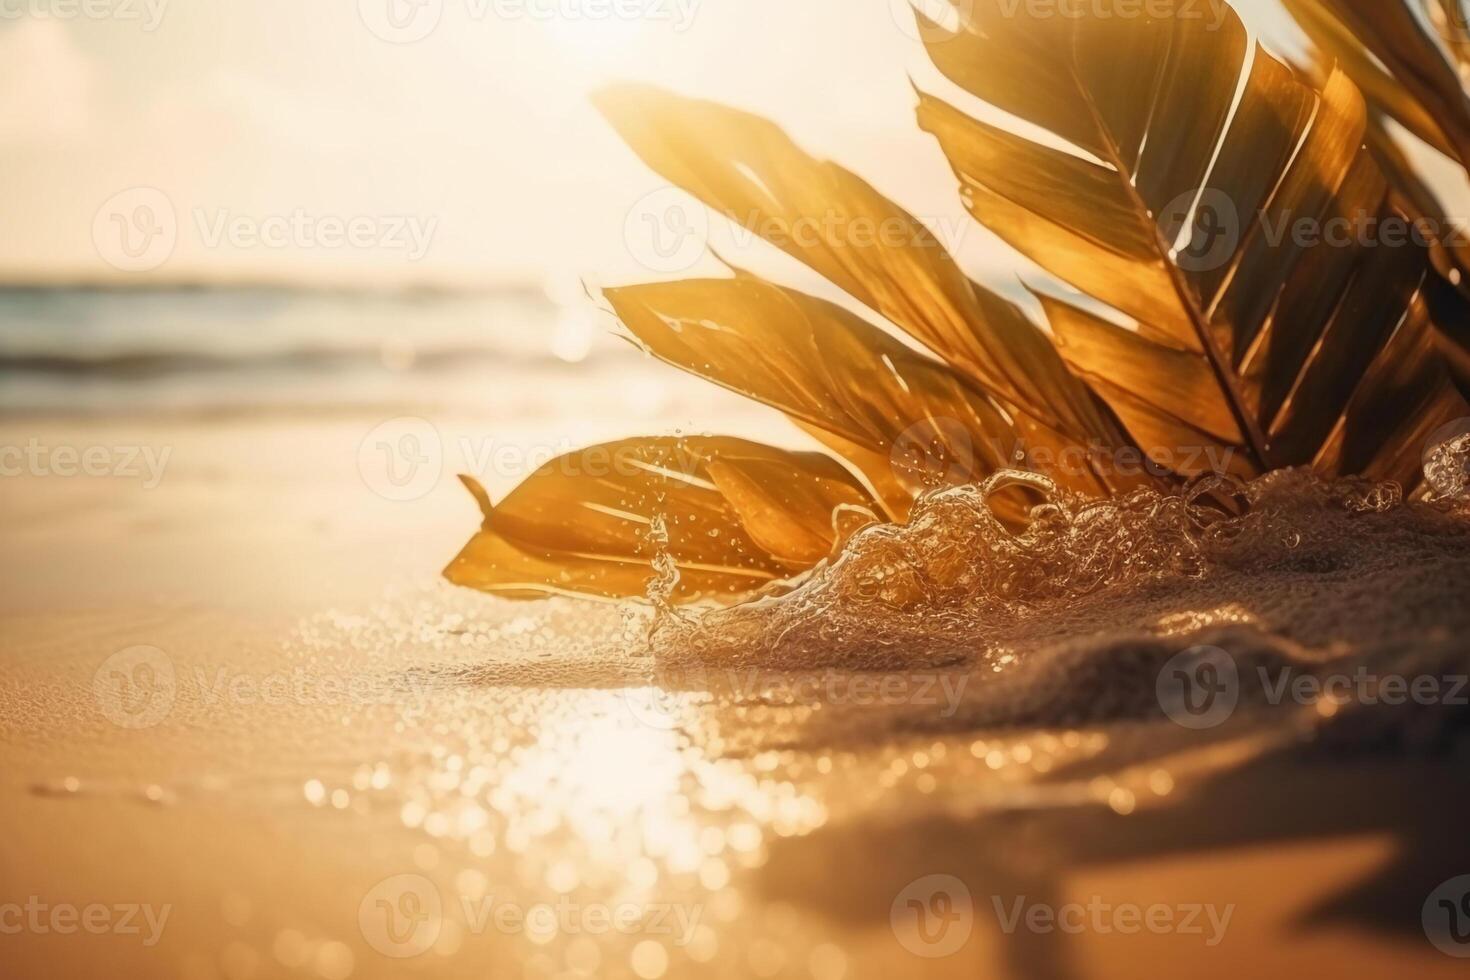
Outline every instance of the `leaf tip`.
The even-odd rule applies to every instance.
[[[480,509],[486,525],[490,522],[494,507],[489,494],[478,480],[468,474],[461,474],[457,477],[475,499]]]

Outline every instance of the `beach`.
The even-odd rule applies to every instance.
[[[476,523],[474,504],[447,472],[415,501],[385,499],[358,455],[382,414],[233,417],[12,418],[0,426],[0,444],[171,448],[165,476],[20,474],[0,481],[4,527],[3,788],[7,830],[0,848],[9,976],[221,977],[752,976],[827,978],[901,976],[1129,977],[1165,968],[1195,976],[1453,976],[1463,967],[1427,939],[1420,917],[1432,889],[1470,867],[1456,822],[1468,794],[1456,753],[1326,749],[1304,740],[1300,726],[1242,716],[1203,734],[1125,712],[1081,724],[987,723],[974,709],[993,664],[926,664],[874,674],[821,668],[672,671],[649,652],[647,613],[569,599],[520,604],[451,588],[437,574]],[[445,445],[491,430],[467,413],[434,419]],[[1464,617],[1438,599],[1444,624]]]
[[[1461,233],[1470,164],[1470,32],[1459,6],[1290,0],[1043,3],[629,0],[196,4],[29,0],[0,9],[0,125],[9,194],[0,240],[0,980],[1078,980],[1464,977],[1470,957],[1470,252]]]

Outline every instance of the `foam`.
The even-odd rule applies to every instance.
[[[1246,706],[1265,702],[1259,679],[1275,668],[1322,673],[1347,663],[1470,673],[1470,601],[1470,505],[1461,476],[1470,460],[1470,438],[1462,438],[1431,454],[1432,495],[1408,502],[1397,485],[1355,480],[1328,482],[1304,470],[1280,471],[1248,483],[1211,477],[1175,494],[1146,490],[1112,501],[1085,501],[1032,474],[1001,473],[984,484],[944,489],[921,498],[908,525],[869,526],[793,588],[738,606],[689,614],[659,613],[649,637],[657,662],[670,674],[713,667],[799,671],[969,671],[983,683],[968,686],[963,709],[946,719],[926,718],[924,728],[968,730],[999,725],[1069,725],[1158,716],[1155,681],[1168,658],[1195,644],[1224,648],[1241,668]],[[1043,497],[1028,526],[1018,531],[1000,522],[987,504],[993,495],[1021,483]],[[1382,733],[1382,718],[1362,728]]]

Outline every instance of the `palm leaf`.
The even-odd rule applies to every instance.
[[[1281,0],[1314,44],[1348,74],[1375,108],[1442,153],[1470,166],[1470,105],[1460,77],[1468,65],[1464,15],[1457,0],[1417,0],[1440,25],[1444,48],[1425,30],[1410,7],[1414,0]]]
[[[444,571],[453,583],[519,598],[565,593],[615,598],[645,595],[660,553],[668,555],[680,573],[672,598],[682,601],[743,596],[812,565],[826,556],[848,531],[875,519],[872,496],[837,463],[821,454],[789,452],[738,439],[717,437],[635,439],[599,445],[555,459],[539,468],[497,506],[474,481],[465,480],[483,509],[483,527]]]
[[[1368,141],[1383,170],[1402,197],[1401,206],[1415,220],[1425,220],[1434,240],[1433,255],[1437,269],[1455,284],[1470,291],[1470,246],[1458,232],[1438,194],[1422,179],[1391,132],[1389,120],[1448,157],[1470,166],[1462,154],[1463,140],[1454,144],[1447,133],[1470,131],[1470,105],[1456,76],[1463,78],[1470,69],[1470,42],[1461,0],[1423,0],[1446,48],[1442,50],[1415,24],[1406,24],[1394,34],[1402,37],[1403,57],[1414,62],[1440,63],[1440,68],[1432,73],[1419,72],[1443,90],[1438,110],[1429,107],[1381,62],[1368,45],[1387,43],[1370,30],[1366,41],[1353,31],[1363,30],[1361,17],[1353,18],[1349,7],[1333,0],[1283,0],[1316,48],[1298,69],[1322,88],[1336,67],[1343,69],[1361,90],[1369,107]],[[1443,121],[1434,114],[1449,107]],[[1404,0],[1386,0],[1387,5],[1396,5]],[[1455,58],[1452,66],[1446,62],[1447,55]]]
[[[1194,436],[1230,452],[1245,472],[1317,462],[1327,472],[1357,471],[1413,483],[1418,472],[1400,452],[1401,441],[1429,421],[1466,413],[1435,350],[1425,292],[1432,266],[1424,249],[1309,246],[1283,228],[1304,216],[1323,226],[1336,218],[1396,216],[1395,198],[1371,154],[1362,147],[1367,109],[1347,76],[1336,72],[1319,96],[1249,37],[1232,11],[1217,31],[1180,2],[1174,17],[1022,20],[1010,16],[1001,0],[982,0],[956,32],[926,23],[931,56],[943,73],[969,92],[1086,150],[1093,159],[1038,143],[976,120],[930,95],[921,97],[920,123],[936,136],[961,180],[966,204],[976,218],[1059,278],[1139,321],[1135,330],[1117,325],[1078,305],[1051,297],[1046,305],[1063,356],[1112,406],[1137,441]],[[1212,262],[1183,262],[1215,237],[1170,218],[1196,210],[1201,216],[1240,223]],[[1416,380],[1415,398],[1406,398],[1398,387],[1405,372]]]
[[[561,458],[527,479],[497,506],[474,484],[484,527],[445,572],[453,582],[512,596],[570,593],[612,597],[667,593],[675,601],[742,598],[813,566],[868,520],[904,520],[914,494],[936,483],[976,480],[1004,466],[1035,461],[1034,449],[1206,448],[1241,476],[1294,463],[1415,484],[1423,436],[1448,419],[1469,414],[1435,341],[1467,327],[1466,300],[1436,274],[1424,248],[1314,247],[1279,233],[1288,220],[1395,216],[1431,205],[1405,160],[1362,146],[1370,110],[1343,71],[1331,70],[1316,93],[1248,37],[1232,13],[1216,32],[1183,16],[1128,19],[1020,18],[1006,0],[972,0],[973,12],[950,37],[928,22],[931,57],[958,86],[1071,145],[1065,150],[974,119],[936,97],[920,95],[919,119],[951,160],[971,215],[1089,300],[1039,290],[1051,338],[1011,303],[970,281],[920,222],[854,174],[806,154],[773,124],[741,112],[637,86],[602,93],[598,104],[653,169],[814,269],[927,353],[848,309],[737,271],[733,278],[622,287],[605,295],[637,343],[664,361],[780,410],[862,474],[818,453],[795,453],[730,438],[627,440]],[[1418,124],[1452,147],[1459,137],[1410,86],[1408,99],[1383,84],[1373,112],[1419,112]],[[1104,495],[1137,483],[1088,466],[1051,475],[1080,492]],[[1242,221],[1213,262],[1191,262],[1212,231],[1196,221],[1216,208]],[[1361,62],[1395,83],[1376,45],[1363,48]],[[915,465],[902,452],[917,430],[923,459]],[[853,227],[903,231],[856,242]],[[622,459],[612,472],[595,472],[595,459]]]
[[[1073,377],[1041,331],[1014,304],[970,281],[924,224],[847,169],[809,156],[768,120],[712,103],[682,98],[648,86],[616,86],[596,95],[598,106],[626,140],[655,171],[717,211],[776,245],[912,336],[1015,417],[1022,435],[1046,444],[1062,440],[1117,446],[1121,436],[1084,386]]]
[[[733,279],[695,280],[612,289],[605,293],[624,325],[647,350],[669,363],[783,411],[862,470],[892,519],[905,520],[913,496],[940,483],[976,482],[1014,462],[1019,446],[1009,423],[980,391],[939,361],[916,352],[840,306],[742,274]]]
[[[1470,9],[1463,0],[1425,0],[1429,13],[1429,19],[1436,29],[1443,44],[1454,61],[1458,73],[1462,80],[1470,76]]]

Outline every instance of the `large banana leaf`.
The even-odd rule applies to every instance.
[[[1091,17],[1032,20],[1012,17],[1004,0],[976,0],[959,30],[947,34],[932,20],[925,25],[932,59],[948,77],[974,95],[1051,132],[1090,156],[1045,145],[976,120],[934,97],[921,96],[920,123],[938,139],[961,180],[965,202],[976,218],[1065,282],[1138,320],[1127,328],[1063,299],[1045,300],[1062,355],[1108,401],[1140,444],[1195,438],[1232,453],[1239,473],[1315,462],[1328,472],[1360,472],[1413,484],[1419,476],[1404,442],[1431,423],[1467,413],[1435,348],[1425,291],[1433,271],[1427,250],[1412,244],[1376,247],[1355,234],[1340,245],[1308,238],[1292,230],[1304,218],[1315,228],[1397,215],[1394,194],[1363,142],[1367,110],[1355,86],[1339,71],[1318,95],[1248,36],[1233,11],[1217,29],[1184,0],[1153,20]]]

